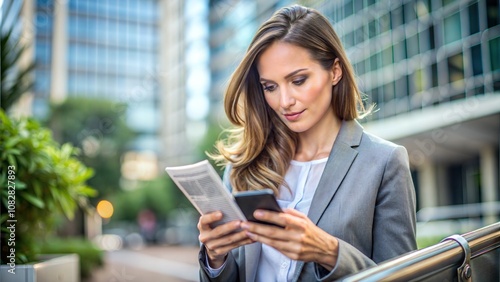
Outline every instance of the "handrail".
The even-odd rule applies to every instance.
[[[464,253],[462,247],[458,242],[451,240],[446,240],[432,246],[403,255],[353,275],[347,277],[341,280],[345,282],[358,281],[408,281],[413,279],[424,278],[441,270],[455,266],[460,266],[464,259]],[[471,252],[471,259],[472,259],[500,247],[500,221],[482,228],[460,235],[468,242]]]

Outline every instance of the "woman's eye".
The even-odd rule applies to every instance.
[[[294,80],[293,81],[292,83],[295,85],[299,85],[298,86],[303,84],[306,80],[306,78],[302,78]]]
[[[264,92],[265,91],[271,92],[273,91],[277,88],[276,87],[275,85],[263,85]]]

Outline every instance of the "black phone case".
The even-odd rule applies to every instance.
[[[277,202],[271,189],[264,189],[264,190],[248,191],[244,192],[240,192],[234,195],[236,201],[248,221],[256,222],[266,224],[270,224],[270,223],[259,221],[254,218],[253,214],[256,209],[261,209],[279,212],[283,212],[282,211]]]

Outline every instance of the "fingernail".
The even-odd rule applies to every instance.
[[[255,240],[256,239],[256,235],[252,233],[248,232],[246,232],[246,235],[253,240]]]
[[[263,212],[258,210],[258,211],[255,212],[254,216],[257,217],[262,217],[263,216]]]
[[[249,229],[249,225],[246,223],[242,223],[241,226],[241,228],[245,229]]]

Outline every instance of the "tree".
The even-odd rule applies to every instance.
[[[95,176],[88,181],[89,185],[99,191],[99,198],[103,198],[108,196],[118,190],[121,175],[120,168],[121,156],[127,149],[130,142],[135,135],[133,131],[126,125],[125,118],[126,105],[102,99],[78,97],[69,97],[63,103],[51,105],[51,110],[47,120],[47,125],[54,131],[54,138],[60,142],[68,142],[82,150],[81,159],[83,163],[95,170]]]
[[[0,108],[6,112],[21,96],[32,88],[33,84],[33,80],[31,77],[31,73],[35,66],[34,62],[24,67],[20,67],[20,59],[24,53],[27,46],[22,46],[19,39],[14,35],[15,25],[12,25],[6,28],[4,25],[6,20],[2,20],[0,25],[1,37],[0,47],[1,77],[1,93]],[[5,9],[5,15],[8,15],[12,8],[14,1],[12,1]]]

